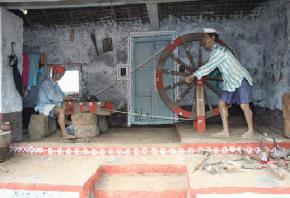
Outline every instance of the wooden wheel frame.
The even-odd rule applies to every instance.
[[[165,105],[173,112],[180,116],[194,120],[194,126],[198,132],[205,132],[205,120],[211,117],[219,115],[218,107],[212,108],[212,107],[208,100],[207,103],[209,106],[209,110],[205,111],[205,100],[208,97],[205,97],[204,86],[216,94],[220,96],[219,90],[208,81],[222,81],[222,78],[209,76],[211,75],[206,76],[199,80],[195,80],[191,83],[187,83],[184,81],[185,79],[180,80],[173,84],[165,85],[163,75],[171,75],[176,76],[185,77],[190,75],[202,65],[202,55],[201,44],[204,34],[205,33],[190,33],[177,38],[172,42],[161,52],[158,64],[156,70],[156,77],[155,75],[156,84],[159,94]],[[190,111],[183,108],[178,105],[184,97],[193,89],[195,90],[196,104],[192,104],[192,110]],[[198,63],[196,64],[191,54],[190,50],[187,49],[186,44],[190,42],[198,42],[199,44]],[[178,66],[185,68],[184,72],[178,71],[171,71],[163,67],[168,59],[172,59],[176,62]],[[179,95],[177,100],[173,101],[169,96],[168,91],[184,85],[186,86],[185,90]],[[175,55],[173,52],[177,47],[183,47],[185,51],[186,55],[189,60],[189,65]]]

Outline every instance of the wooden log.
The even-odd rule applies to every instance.
[[[284,127],[284,135],[289,138],[290,138],[290,93],[285,93],[282,97],[282,107],[283,111]]]
[[[75,113],[77,114],[73,114],[71,118],[72,120],[73,125],[97,125],[97,118],[95,114],[91,113]]]
[[[290,93],[285,93],[282,97],[282,102],[283,114],[283,118],[285,119],[290,118]]]
[[[95,125],[74,125],[74,130],[75,128],[74,135],[77,138],[81,138],[94,137],[98,135],[100,133],[98,128],[97,125],[93,124]]]
[[[212,154],[208,153],[205,153],[205,155],[203,155],[202,159],[196,163],[193,169],[193,173],[197,170],[208,160],[210,155]]]

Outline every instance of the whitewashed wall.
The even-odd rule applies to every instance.
[[[1,36],[0,43],[1,41],[0,49],[1,53],[0,60],[0,104],[0,112],[3,113],[19,112],[22,111],[22,100],[16,89],[14,82],[13,75],[13,69],[9,66],[8,61],[8,57],[11,53],[11,43],[13,40],[16,44],[15,48],[15,52],[18,58],[18,67],[21,74],[22,70],[22,62],[23,40],[23,20],[10,12],[0,7],[0,20]]]
[[[225,19],[214,22],[196,19],[178,19],[170,17],[160,23],[160,30],[174,30],[180,35],[198,30],[202,27],[211,27],[216,28],[223,40],[238,52],[242,64],[249,70],[253,77],[254,83],[254,104],[273,109],[281,109],[281,96],[284,92],[289,91],[288,81],[290,81],[289,77],[288,54],[288,36],[290,35],[287,31],[288,26],[287,17],[287,11],[290,11],[287,0],[271,1],[266,8],[264,16],[257,19],[250,16],[244,17],[236,16],[236,19]],[[129,32],[140,32],[149,30],[149,24],[143,25],[140,23],[131,23],[131,24],[115,26],[111,24],[104,25],[100,24],[94,25],[83,25],[75,28],[75,38],[72,43],[69,38],[70,28],[25,30],[24,35],[24,51],[30,53],[34,52],[47,53],[47,63],[82,62],[89,64],[84,70],[87,90],[84,91],[92,95],[96,93],[104,87],[115,80],[116,76],[116,63],[127,63],[127,44]],[[126,96],[127,92],[125,82],[121,82],[116,86],[108,90],[98,97],[101,99],[112,99],[118,108],[126,103]],[[90,33],[95,29],[98,46],[101,47],[101,40],[107,35],[113,38],[114,51],[105,53],[99,48],[100,56],[96,56],[95,50],[90,39]]]

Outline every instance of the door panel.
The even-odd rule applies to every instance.
[[[168,118],[173,118],[174,114],[165,106],[163,102],[160,98],[155,82],[155,70],[159,59],[159,55],[153,58],[147,63],[139,69],[131,74],[131,112],[144,115],[158,116],[162,116]],[[135,68],[144,63],[144,61],[157,52],[167,46],[170,41],[172,40],[174,35],[167,35],[159,36],[148,36],[132,38],[131,51],[131,70],[135,69]],[[132,116],[131,120],[131,124],[145,125],[146,124],[167,124],[174,123],[174,119],[166,119],[156,118],[144,116]],[[165,84],[174,83],[175,79],[169,76],[164,76]],[[173,61],[168,61],[168,68],[173,70],[175,67]],[[170,92],[170,97],[175,97],[174,90]]]
[[[155,104],[154,102],[155,108],[154,108],[156,116],[157,115],[166,116],[173,115],[172,111],[167,108],[164,103],[159,96],[159,95],[156,85],[155,88],[154,86],[156,98],[155,96]],[[176,78],[173,76],[168,75],[164,75],[163,81],[165,85],[174,84],[172,83],[176,82]],[[175,70],[175,67],[174,62],[172,59],[168,59],[165,64],[164,67],[171,70]],[[157,52],[165,46],[168,45],[168,41],[157,41],[156,44]],[[172,98],[175,96],[174,89],[168,91],[168,96]],[[158,64],[159,56],[155,58],[156,62],[155,66],[156,65]],[[171,123],[172,121],[168,120],[163,122],[167,123]]]

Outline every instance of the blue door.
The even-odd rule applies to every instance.
[[[131,116],[130,120],[131,124],[141,125],[156,124],[170,124],[174,123],[174,114],[166,107],[161,99],[160,99],[158,91],[156,87],[155,78],[155,70],[159,59],[159,55],[157,55],[144,65],[134,72],[131,73],[131,105],[130,112],[139,115]],[[145,62],[145,60],[155,54],[168,45],[170,41],[174,39],[174,33],[164,35],[160,35],[131,37],[131,71],[137,67]],[[175,78],[171,76],[167,76],[164,78],[165,84],[170,84],[174,82]],[[175,65],[172,60],[168,60],[166,64],[168,69],[175,70]],[[174,89],[169,94],[173,99],[175,96]]]

